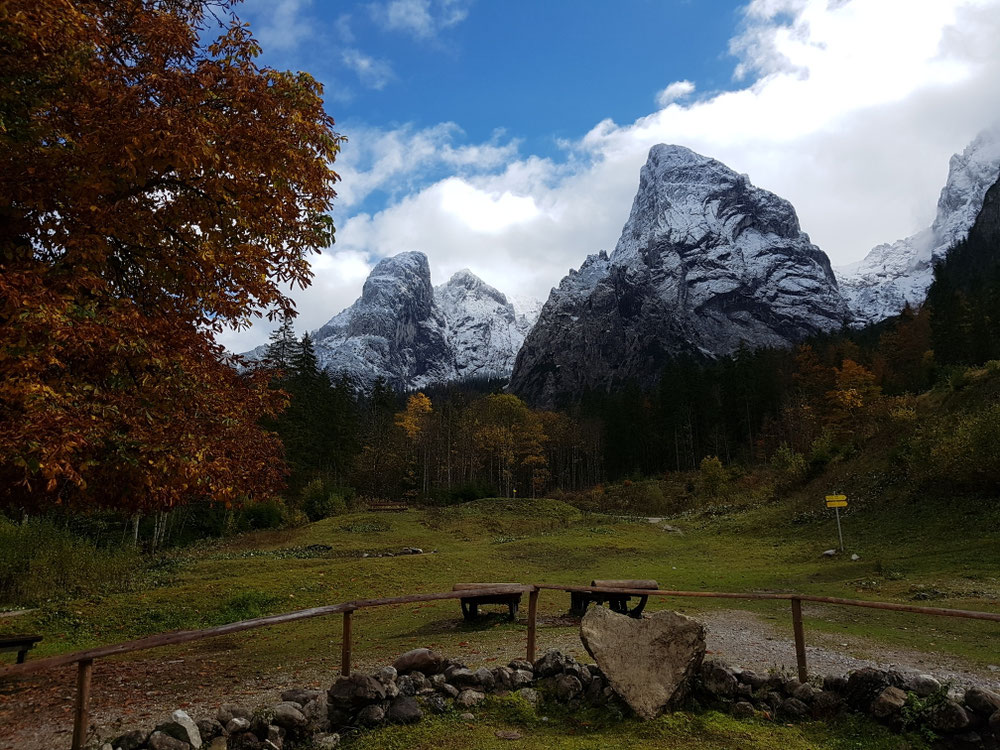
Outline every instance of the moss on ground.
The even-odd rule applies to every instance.
[[[738,720],[719,712],[670,714],[650,722],[621,718],[604,711],[589,710],[574,713],[541,711],[540,715],[516,705],[517,701],[492,699],[476,710],[474,721],[464,721],[457,712],[426,718],[418,725],[386,728],[362,734],[345,745],[352,750],[444,750],[463,748],[489,750],[514,747],[524,750],[602,750],[609,747],[647,748],[661,750],[731,750],[736,747],[751,750],[803,750],[821,748],[833,750],[916,750],[927,747],[918,737],[900,737],[865,719],[854,717],[830,723],[812,722],[790,725],[761,720]],[[513,742],[511,732],[519,736]]]

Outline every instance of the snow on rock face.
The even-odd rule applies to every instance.
[[[504,378],[509,376],[518,349],[534,320],[518,314],[504,295],[466,270],[456,273],[447,283],[432,288],[428,260],[423,253],[410,251],[380,260],[366,281],[360,298],[313,334],[319,364],[333,374],[348,373],[360,389],[368,389],[380,376],[396,389],[415,389],[431,384],[477,377]]]
[[[435,288],[435,300],[446,321],[448,339],[455,359],[456,379],[479,378],[508,378],[512,369],[515,357],[523,342],[525,334],[534,321],[518,314],[515,308],[505,295],[487,284],[467,270],[457,272],[447,283]]]
[[[314,340],[319,364],[333,374],[347,372],[362,388],[369,387],[379,377],[384,377],[395,388],[421,387],[430,383],[453,379],[455,370],[452,354],[447,342],[445,321],[435,303],[428,262],[424,253],[409,251],[379,261],[365,282],[361,297],[314,333]]]
[[[860,262],[836,269],[841,290],[847,299],[855,324],[859,327],[897,314],[908,304],[913,306],[921,304],[933,279],[933,263],[945,255],[956,242],[966,237],[978,214],[987,190],[995,182],[1000,171],[1000,123],[978,135],[962,152],[951,157],[948,178],[938,200],[936,217],[932,226],[904,239],[876,246]]]
[[[710,357],[732,354],[741,347],[786,346],[810,334],[841,327],[848,313],[826,256],[800,229],[794,209],[789,202],[756,186],[721,163],[679,146],[658,145],[651,148],[629,218],[613,253],[590,255],[578,271],[571,271],[552,292],[517,359],[511,381],[511,390],[545,406],[565,395],[578,395],[587,388],[607,388],[628,379],[650,384],[668,358],[683,354]]]

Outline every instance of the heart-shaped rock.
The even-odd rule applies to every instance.
[[[581,640],[614,689],[641,718],[654,719],[670,704],[682,698],[693,675],[699,668],[705,653],[705,630],[702,624],[691,618],[672,611],[660,611],[642,620],[615,613],[602,607],[596,607],[587,612],[581,623]]]

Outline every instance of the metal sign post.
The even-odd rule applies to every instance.
[[[846,495],[828,495],[826,498],[826,506],[835,510],[840,548],[840,552],[844,552],[844,547],[841,523],[839,515],[839,509],[848,505]]]

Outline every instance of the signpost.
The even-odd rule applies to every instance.
[[[837,522],[838,534],[840,545],[840,550],[844,552],[844,546],[840,519],[839,514],[839,509],[848,507],[847,496],[838,494],[836,495],[826,495],[826,506],[835,510]]]

